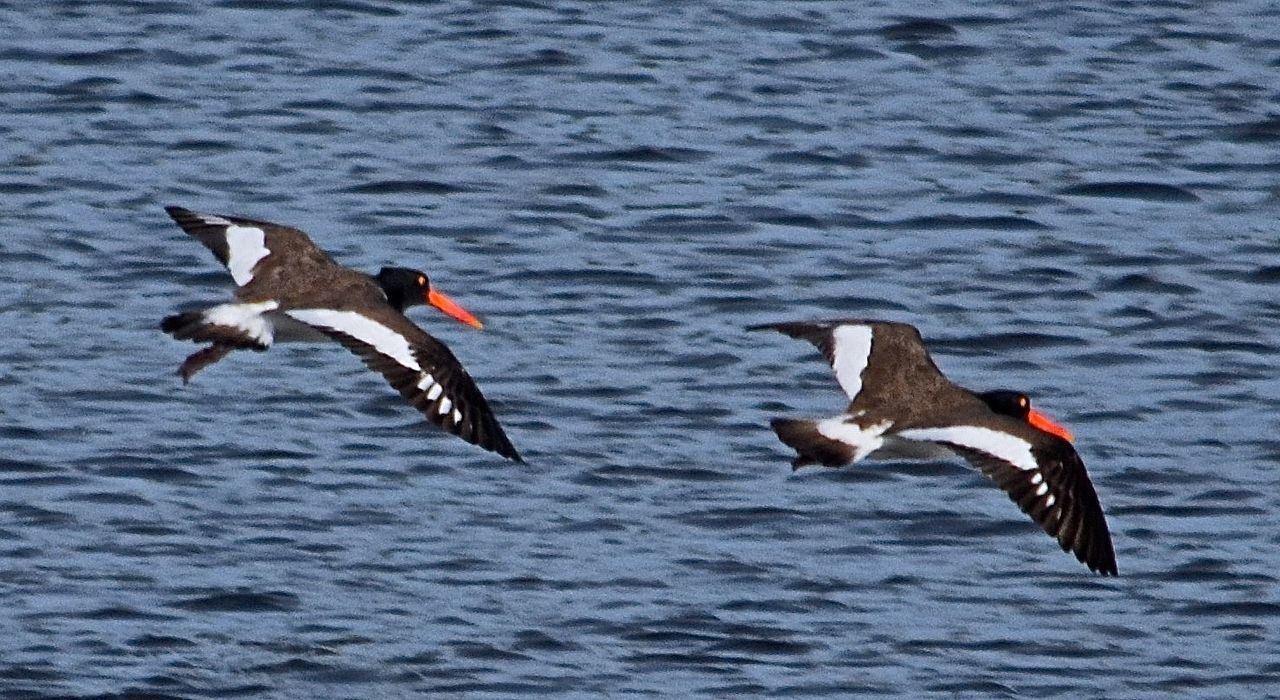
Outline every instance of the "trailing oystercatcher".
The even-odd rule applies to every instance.
[[[1094,572],[1118,575],[1112,542],[1100,502],[1068,431],[1034,409],[1025,393],[1004,390],[976,393],[947,380],[932,360],[916,327],[903,323],[867,320],[836,320],[812,322],[788,322],[753,326],[749,330],[775,330],[816,345],[832,366],[838,382],[852,401],[844,415],[818,420],[774,418],[770,425],[784,443],[796,450],[793,468],[815,463],[836,468],[872,456],[892,458],[933,458],[950,453],[960,455],[993,480],[1031,518]]]

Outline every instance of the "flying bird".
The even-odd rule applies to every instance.
[[[823,419],[774,418],[770,424],[782,442],[796,450],[793,469],[813,463],[836,468],[874,455],[879,458],[938,458],[951,453],[963,457],[991,479],[1046,532],[1093,571],[1106,575],[1118,575],[1112,541],[1099,499],[1073,443],[1071,433],[1035,409],[1025,393],[1007,390],[975,392],[949,381],[933,362],[917,329],[909,324],[872,320],[767,323],[748,330],[774,330],[812,343],[823,353],[851,402],[843,415]]]
[[[401,267],[384,267],[373,277],[338,264],[297,228],[240,217],[203,214],[172,205],[165,210],[184,231],[207,247],[227,269],[236,285],[233,302],[167,316],[159,328],[179,339],[209,344],[186,359],[178,371],[185,384],[200,370],[236,350],[266,351],[276,342],[336,341],[360,357],[369,368],[381,374],[400,394],[437,426],[469,442],[518,462],[522,461],[476,384],[447,346],[418,327],[403,314],[408,307],[427,303],[460,322],[480,330],[482,322],[434,287],[424,272]]]

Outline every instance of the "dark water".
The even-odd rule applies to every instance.
[[[1280,474],[1280,295],[1280,12],[1268,2],[1042,3],[413,3],[331,0],[306,10],[233,0],[218,2],[7,3],[1,10],[0,327],[0,694],[9,697],[144,695],[164,696],[387,697],[422,695],[1059,697],[1280,696]],[[958,462],[886,464],[793,474],[767,426],[769,416],[833,414],[845,401],[815,352],[783,337],[742,332],[752,322],[835,316],[885,317],[918,324],[951,377],[976,388],[1019,387],[1073,429],[1111,520],[1122,578],[1099,579],[1062,553],[985,480]],[[286,347],[227,359],[184,388],[173,373],[190,348],[160,335],[156,320],[175,308],[225,299],[226,275],[163,215],[164,203],[299,224],[344,262],[366,269],[393,262],[429,268],[435,282],[489,322],[482,334],[421,311],[413,315],[455,349],[488,394],[529,465],[511,465],[432,429],[339,346]]]

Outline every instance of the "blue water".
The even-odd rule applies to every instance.
[[[7,697],[218,697],[583,696],[1214,697],[1280,697],[1280,544],[1275,515],[1280,504],[1280,197],[1280,11],[1268,2],[1172,3],[432,3],[332,0],[302,10],[249,0],[215,2],[0,3],[0,224],[0,695]],[[781,336],[742,331],[755,322],[836,316],[897,319],[919,325],[949,376],[973,388],[1017,387],[1074,431],[1112,526],[1122,577],[1100,579],[1064,553],[981,476],[957,460],[794,472],[767,424],[772,415],[833,415],[846,401],[815,351]],[[375,375],[335,344],[235,354],[183,386],[174,371],[192,348],[156,330],[165,313],[227,299],[226,272],[164,216],[165,203],[296,224],[346,264],[368,270],[392,263],[427,268],[436,284],[487,321],[483,334],[419,309],[412,316],[453,348],[485,391],[528,465],[514,465],[430,428]]]

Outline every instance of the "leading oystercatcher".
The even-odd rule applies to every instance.
[[[950,382],[931,360],[918,330],[909,324],[867,320],[834,320],[814,322],[788,322],[754,326],[748,330],[772,329],[816,345],[833,367],[837,380],[852,401],[844,415],[815,421],[775,417],[770,424],[781,440],[798,452],[792,468],[814,463],[834,467],[857,462],[875,453],[878,458],[929,458],[956,452],[992,479],[1031,518],[1094,572],[1118,575],[1112,542],[1100,502],[1068,431],[1034,409],[1025,393],[1004,390],[977,393]]]
[[[461,322],[480,330],[482,322],[433,287],[424,273],[407,268],[384,267],[375,277],[341,266],[316,246],[302,231],[273,223],[237,217],[202,214],[172,206],[165,209],[184,231],[205,245],[226,266],[236,284],[235,301],[202,310],[171,315],[161,321],[161,329],[178,339],[211,344],[186,358],[179,371],[185,384],[200,369],[219,360],[235,349],[267,350],[274,342],[335,340],[362,358],[368,367],[378,372],[433,423],[467,441],[515,461],[523,461],[498,422],[476,384],[449,349],[410,321],[403,313],[407,307],[427,303]]]

